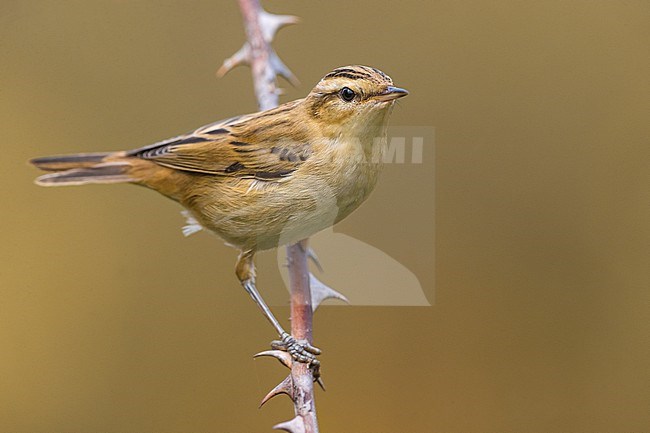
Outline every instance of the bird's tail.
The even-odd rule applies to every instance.
[[[39,177],[35,181],[38,185],[47,186],[60,186],[99,183],[97,184],[131,182],[135,180],[128,173],[131,166],[128,162],[108,158],[116,154],[110,153],[87,153],[79,154],[46,157],[31,159],[31,163],[40,169],[53,172]]]

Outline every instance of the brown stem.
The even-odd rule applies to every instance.
[[[291,318],[291,324],[292,334],[296,339],[312,341],[312,324],[313,316],[311,294],[309,288],[309,272],[306,253],[308,246],[308,240],[304,240],[287,247],[287,257],[288,261],[290,284],[292,289]]]
[[[269,42],[265,39],[259,19],[261,10],[259,0],[239,0],[249,46],[248,60],[251,66],[256,96],[261,110],[272,108],[278,104],[278,97],[276,81],[277,71],[271,61],[274,54]],[[295,339],[312,342],[312,328],[313,312],[309,280],[309,271],[307,261],[307,239],[287,247],[287,256],[290,280],[291,298],[291,332]],[[305,433],[318,433],[318,427],[315,408],[314,395],[314,380],[312,372],[306,363],[293,362],[291,370],[293,393],[294,410],[297,418],[301,418]]]
[[[292,334],[296,339],[305,340],[312,344],[312,334],[313,312],[309,280],[309,272],[306,253],[308,246],[308,239],[287,247],[287,254],[291,291],[291,328]],[[314,380],[311,369],[305,363],[293,363],[291,375],[293,379],[294,389],[294,406],[295,414],[303,419],[306,433],[318,433],[318,428],[315,409],[314,392]]]

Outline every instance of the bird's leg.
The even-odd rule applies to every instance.
[[[299,362],[307,363],[317,371],[320,363],[315,357],[321,353],[320,349],[313,346],[306,341],[299,341],[284,330],[256,289],[255,282],[254,251],[243,251],[239,256],[236,268],[236,274],[242,285],[277,331],[281,339],[274,341],[270,344],[274,349],[286,351],[291,355],[293,359]]]

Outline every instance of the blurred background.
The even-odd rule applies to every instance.
[[[363,432],[426,431],[452,433],[589,432],[626,433],[650,430],[650,121],[649,3],[645,1],[453,1],[405,2],[285,0],[263,2],[269,11],[301,16],[304,23],[281,31],[274,46],[303,83],[298,89],[285,84],[284,101],[304,96],[325,73],[337,66],[358,62],[379,67],[412,92],[393,113],[392,125],[435,127],[435,140],[426,140],[422,164],[390,164],[372,198],[334,230],[380,249],[415,275],[432,307],[367,307],[327,306],[316,314],[315,343],[323,349],[323,374],[329,390],[316,396],[322,432]],[[13,433],[232,432],[267,431],[293,414],[288,401],[278,397],[258,411],[260,398],[286,374],[273,360],[253,360],[250,355],[266,347],[274,333],[234,278],[235,252],[205,232],[183,239],[178,205],[148,190],[125,185],[44,190],[31,183],[37,172],[25,161],[40,155],[132,148],[166,138],[220,118],[256,110],[249,69],[240,68],[217,81],[214,72],[245,41],[239,11],[235,1],[4,1],[0,5],[0,121],[3,128],[0,193],[0,431]],[[260,288],[271,298],[283,292],[274,253],[259,257]],[[337,273],[333,257],[321,254],[326,280]],[[289,308],[279,306],[276,315],[285,320]]]

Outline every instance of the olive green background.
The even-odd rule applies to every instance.
[[[435,140],[425,141],[424,164],[390,165],[371,199],[335,229],[384,251],[416,275],[433,307],[327,307],[317,312],[315,334],[328,390],[316,397],[323,432],[594,433],[650,432],[650,83],[650,4],[646,1],[404,1],[266,1],[269,10],[301,16],[303,24],[281,31],[274,46],[304,84],[287,90],[284,101],[302,96],[330,69],[353,62],[382,68],[411,93],[393,113],[393,125],[435,127]],[[213,75],[223,59],[239,48],[245,36],[235,1],[1,1],[0,6],[1,237],[0,260],[0,431],[9,433],[262,432],[293,414],[288,400],[277,398],[258,411],[258,400],[286,374],[274,361],[251,359],[273,336],[272,330],[237,283],[232,270],[236,253],[206,233],[183,239],[178,205],[144,189],[126,185],[44,190],[31,184],[37,172],[26,164],[28,158],[49,154],[131,148],[172,136],[208,122],[255,109],[249,70],[241,67],[219,81]],[[281,283],[273,253],[260,257],[260,287],[274,297]],[[276,306],[277,315],[285,320],[289,309]]]

